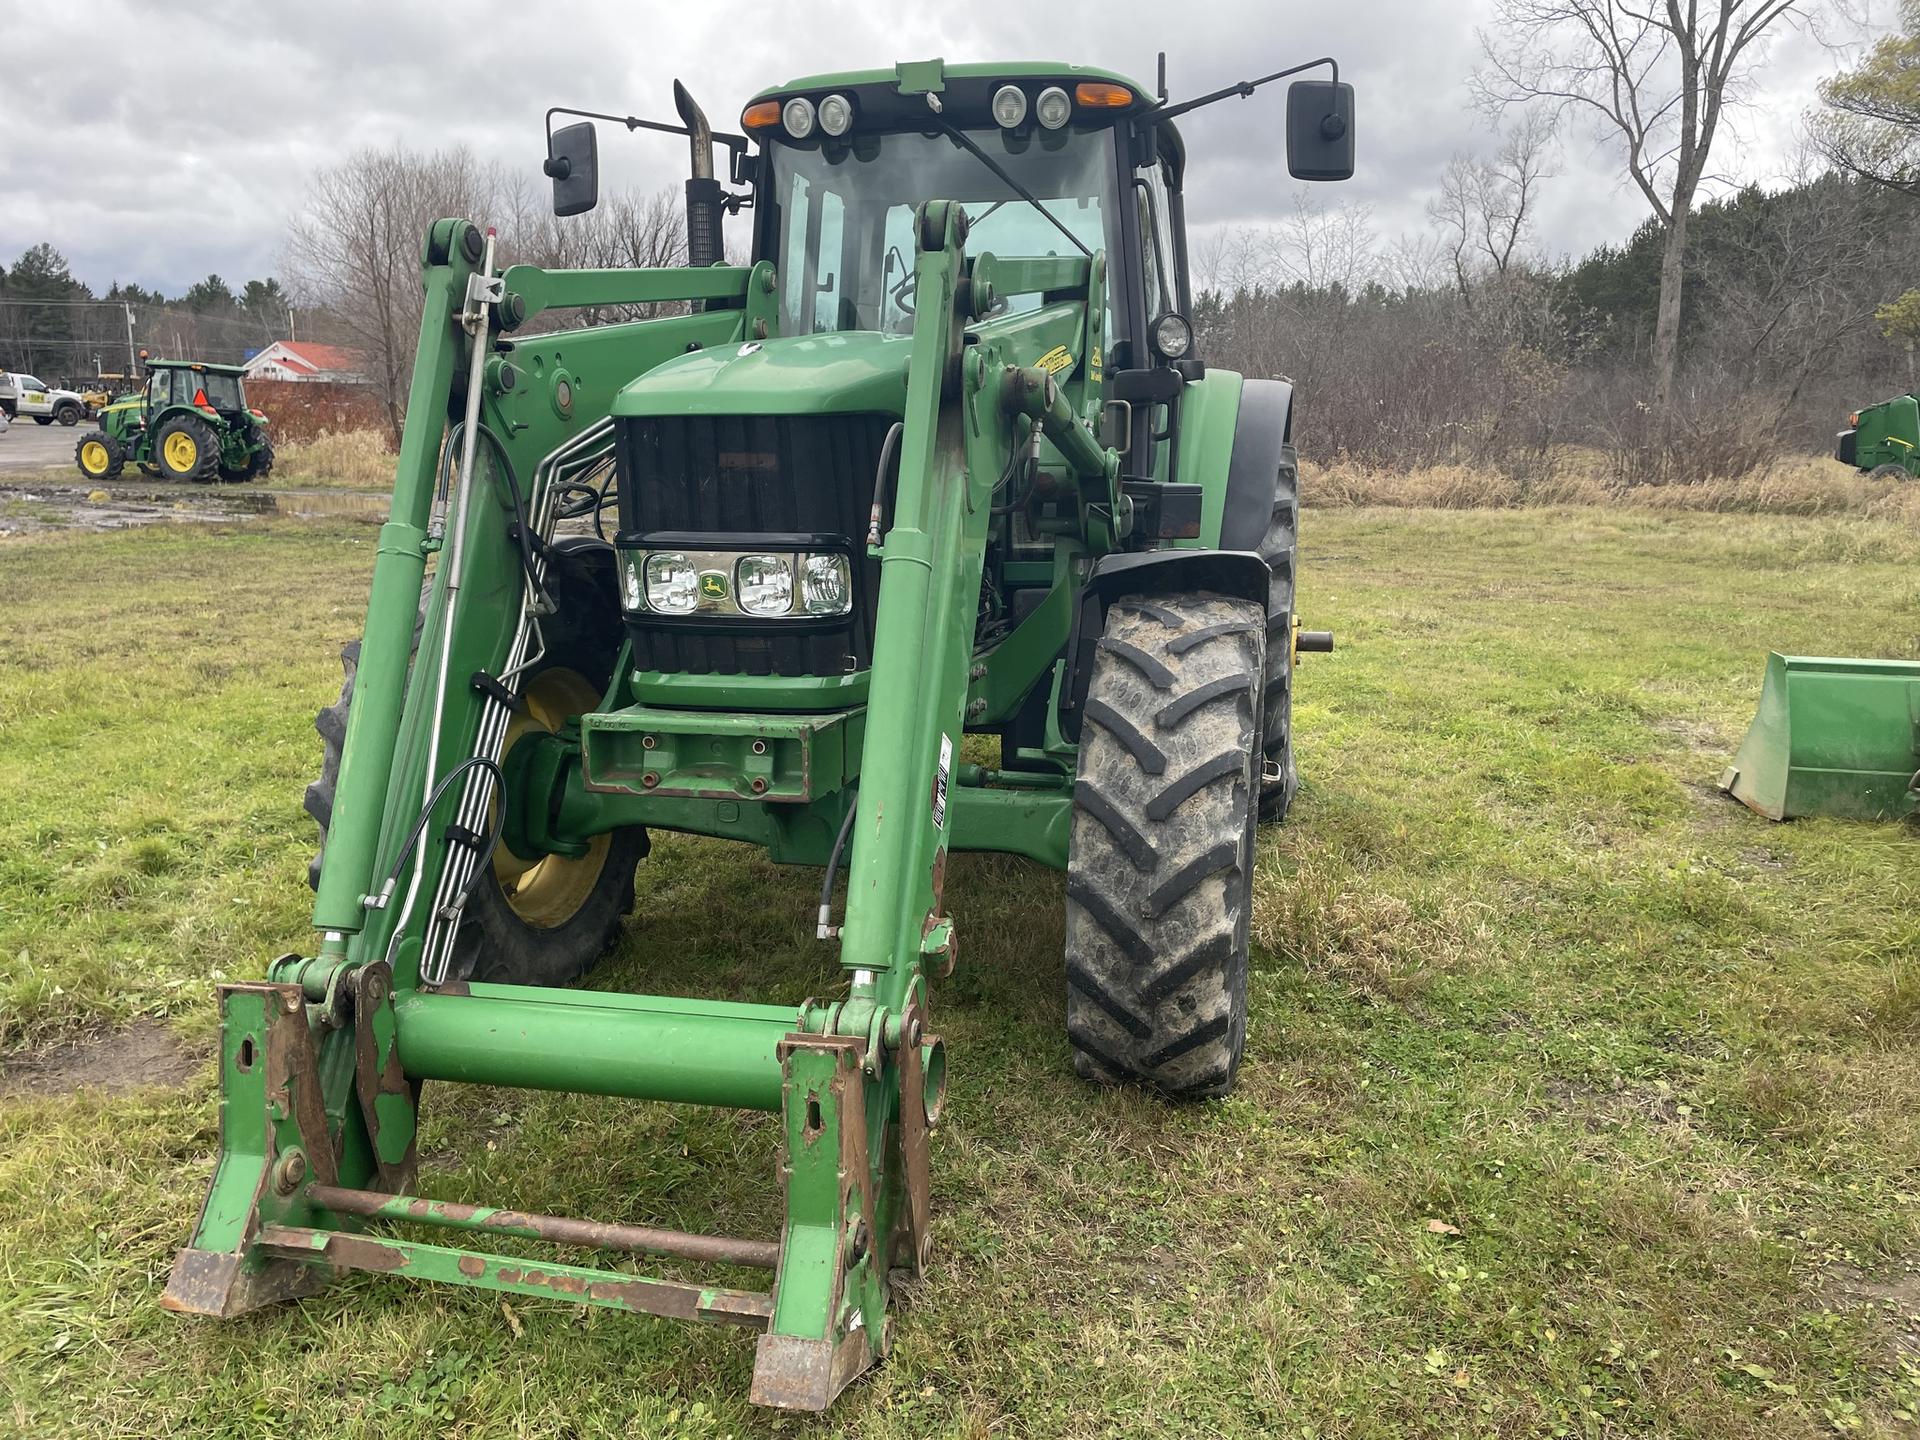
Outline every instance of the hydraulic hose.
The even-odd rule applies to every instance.
[[[869,548],[877,548],[882,542],[882,527],[884,515],[883,499],[888,475],[903,434],[903,421],[896,421],[888,430],[884,439],[876,472],[869,527],[866,542]]]
[[[842,855],[853,827],[857,805],[857,787],[850,793],[848,807],[831,850],[822,886],[817,923],[817,939],[831,940],[837,932],[831,923],[832,893]]]

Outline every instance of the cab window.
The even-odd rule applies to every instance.
[[[1177,264],[1173,243],[1171,190],[1164,161],[1142,169],[1136,179],[1136,200],[1140,207],[1140,232],[1148,241],[1144,248],[1145,290],[1149,322],[1158,315],[1180,308],[1174,268]]]

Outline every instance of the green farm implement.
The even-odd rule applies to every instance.
[[[1920,806],[1920,662],[1858,658],[1769,655],[1758,713],[1719,788],[1775,821],[1807,815],[1880,820],[1910,813]],[[1920,478],[1920,400],[1905,394],[1852,414],[1837,439],[1836,458],[1877,480]]]
[[[99,415],[100,429],[84,434],[75,446],[75,462],[87,479],[115,479],[129,462],[152,477],[178,481],[244,481],[264,477],[272,468],[274,454],[265,413],[247,406],[242,367],[175,360],[144,360],[145,374],[140,389],[103,407]]]
[[[1920,397],[1909,393],[1865,408],[1849,416],[1849,428],[1838,434],[1835,457],[1877,480],[1903,480],[1920,477]]]
[[[1771,820],[1816,816],[1883,820],[1911,813],[1920,803],[1920,661],[1769,655],[1758,713],[1730,768],[1722,776],[1720,788]]]
[[[1290,706],[1295,653],[1333,645],[1295,622],[1297,489],[1290,386],[1208,367],[1191,328],[1178,115],[1328,60],[1171,106],[1121,76],[1065,65],[947,66],[938,60],[800,80],[755,97],[737,135],[717,134],[678,85],[679,124],[550,111],[547,166],[559,215],[580,214],[597,200],[595,118],[688,137],[686,268],[557,272],[500,263],[501,240],[464,219],[435,222],[422,248],[425,307],[391,506],[341,701],[320,715],[324,768],[306,798],[323,831],[311,948],[273,961],[264,982],[222,986],[222,1146],[206,1203],[164,1295],[169,1309],[227,1318],[357,1269],[757,1330],[753,1401],[818,1411],[890,1346],[889,1279],[929,1257],[929,1147],[947,1076],[928,983],[955,964],[959,933],[944,900],[947,855],[972,849],[1023,855],[1065,872],[1066,1046],[1080,1075],[1178,1098],[1223,1095],[1244,1048],[1255,825],[1284,815],[1295,789]],[[778,1116],[785,1214],[779,1235],[741,1239],[430,1199],[417,1173],[417,1105],[429,1079],[762,1110]],[[569,988],[613,943],[660,831],[729,838],[826,872],[814,930],[841,977],[827,1000],[744,1003]],[[1342,180],[1352,172],[1353,100],[1337,70],[1289,89],[1285,140],[1295,177]],[[577,1262],[580,1246],[666,1258],[667,1274]],[[751,215],[751,263],[722,263],[722,216]],[[555,330],[563,311],[649,307],[650,319]],[[568,1257],[532,1260],[497,1245],[561,1244]]]

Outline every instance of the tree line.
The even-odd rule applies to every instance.
[[[1903,0],[1898,28],[1821,88],[1822,107],[1806,119],[1809,154],[1790,183],[1701,197],[1729,110],[1755,99],[1768,36],[1782,26],[1816,21],[1820,7],[1786,0],[1653,0],[1499,0],[1472,86],[1488,113],[1506,124],[1492,155],[1458,155],[1441,177],[1425,235],[1383,242],[1360,207],[1321,207],[1303,195],[1293,216],[1273,226],[1216,237],[1201,255],[1208,282],[1196,307],[1203,348],[1223,365],[1296,378],[1305,450],[1389,468],[1452,462],[1495,467],[1523,478],[1546,473],[1576,444],[1599,449],[1618,483],[1665,483],[1744,473],[1787,450],[1825,450],[1851,410],[1914,386],[1920,307],[1920,0]],[[1575,264],[1548,265],[1529,243],[1542,188],[1552,182],[1554,146],[1568,130],[1612,144],[1649,215],[1623,244],[1601,247]]]
[[[287,338],[295,319],[292,303],[279,281],[272,276],[244,281],[237,291],[214,273],[175,296],[116,281],[100,294],[72,274],[67,259],[49,243],[29,246],[11,265],[0,265],[0,368],[30,373],[49,380],[125,373],[140,349],[169,356],[231,363],[277,339]]]

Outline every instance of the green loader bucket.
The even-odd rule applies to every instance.
[[[1797,656],[1770,655],[1758,713],[1731,766],[1723,775],[1719,787],[1759,813],[1775,820],[1806,816],[1876,819],[1896,818],[1916,811],[1920,765],[1920,662]]]

